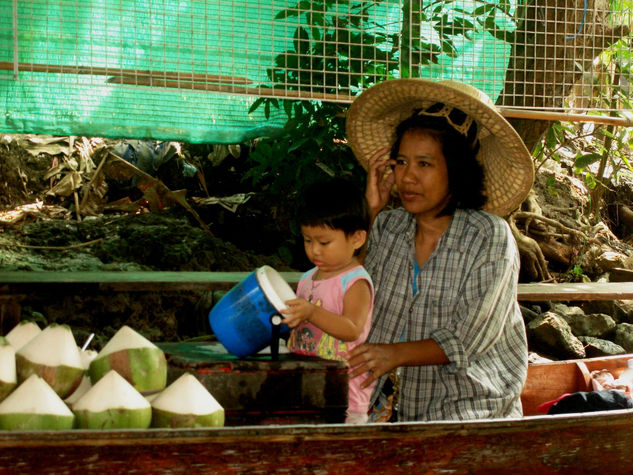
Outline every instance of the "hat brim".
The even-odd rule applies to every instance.
[[[480,148],[477,158],[484,168],[484,183],[487,199],[484,209],[500,216],[505,216],[517,209],[527,196],[534,182],[534,168],[531,156],[524,143],[516,131],[498,111],[490,99],[482,92],[470,86],[450,81],[435,82],[422,79],[395,79],[382,82],[366,90],[353,102],[348,111],[346,122],[347,141],[362,166],[367,168],[368,160],[380,150],[392,146],[395,140],[396,126],[413,114],[414,110],[424,108],[439,102],[458,108],[478,123]]]

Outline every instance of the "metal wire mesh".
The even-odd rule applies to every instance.
[[[119,123],[124,112],[123,136],[127,126],[138,131],[139,125],[159,116],[167,137],[184,128],[199,128],[188,135],[188,139],[208,139],[208,130],[222,123],[254,129],[281,118],[268,111],[265,117],[247,113],[256,97],[350,102],[364,87],[393,77],[449,78],[469,83],[487,92],[499,104],[507,108],[542,111],[609,113],[628,108],[631,78],[630,54],[631,2],[598,0],[424,0],[400,1],[268,0],[212,1],[140,0],[0,0],[0,92],[4,93],[7,112],[3,129],[45,128],[45,121],[73,122],[75,133]]]

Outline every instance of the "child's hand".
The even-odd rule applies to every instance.
[[[293,299],[285,302],[287,308],[281,311],[284,317],[285,317],[283,323],[288,325],[290,328],[294,328],[304,321],[308,321],[313,315],[313,313],[317,307],[313,304],[304,299]]]

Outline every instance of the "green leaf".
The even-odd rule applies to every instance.
[[[581,170],[586,168],[587,166],[600,160],[603,157],[599,154],[595,153],[590,153],[588,154],[584,154],[579,156],[574,159],[574,163],[576,168]]]
[[[281,11],[273,18],[276,20],[281,20],[292,17],[297,17],[299,12],[295,9],[286,9]]]
[[[304,27],[299,27],[295,32],[293,39],[293,43],[295,51],[300,55],[308,55],[310,52],[310,39],[308,31]]]
[[[300,148],[307,142],[311,139],[307,137],[296,139],[293,143],[288,149],[288,152],[291,152]]]
[[[482,16],[490,11],[496,7],[493,4],[489,3],[485,3],[485,4],[473,10],[473,16]]]
[[[292,118],[293,105],[292,101],[288,100],[283,100],[283,107],[287,117],[290,119]]]
[[[280,248],[279,246],[277,253],[281,259],[285,261],[286,262],[291,262],[293,257],[291,250],[286,246],[281,246]]]
[[[550,149],[554,149],[556,147],[557,143],[556,132],[554,127],[553,126],[548,129],[548,130],[546,134],[545,142],[547,147]]]
[[[257,110],[258,107],[264,102],[265,98],[258,98],[256,101],[255,100],[249,109],[248,112],[250,114]]]
[[[491,15],[486,18],[483,25],[488,33],[498,40],[510,43],[514,42],[514,33],[506,30],[498,26],[495,20],[494,14],[492,12]]]
[[[546,182],[546,186],[549,194],[556,196],[558,195],[558,183],[554,176],[552,175],[551,175],[547,177]]]
[[[587,186],[589,189],[593,189],[596,187],[597,183],[593,174],[589,173],[588,172],[585,176],[585,182]]]

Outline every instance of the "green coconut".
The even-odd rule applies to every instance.
[[[224,409],[201,383],[192,375],[186,372],[151,401],[152,409],[152,427],[184,428],[203,427],[220,427],[224,425],[225,417]]]
[[[17,384],[16,361],[14,347],[9,343],[5,337],[0,337],[0,401],[4,400],[15,388]]]
[[[90,388],[73,406],[73,411],[76,415],[78,427],[84,429],[146,429],[151,425],[152,412],[150,404],[134,387],[115,371],[111,370]]]
[[[6,336],[6,338],[16,351],[18,350],[35,337],[42,331],[36,323],[31,321],[20,321]]]
[[[89,372],[93,385],[111,370],[115,370],[129,382],[138,391],[145,395],[162,391],[166,387],[167,375],[167,365],[164,352],[158,347],[128,326],[123,326],[108,342],[98,354],[96,358],[91,362]]]
[[[83,377],[79,385],[73,392],[71,395],[64,399],[64,402],[72,408],[75,403],[92,387],[90,377],[87,371],[89,367],[91,361],[96,357],[97,353],[95,350],[80,350],[80,354],[82,363],[86,372]]]
[[[45,380],[37,375],[33,374],[0,403],[0,429],[7,430],[68,430],[73,428],[75,417],[72,412]]]
[[[80,353],[71,330],[67,325],[51,324],[16,352],[16,363],[18,383],[23,382],[33,374],[36,374],[43,378],[62,399],[69,396],[79,385],[85,372],[81,359]]]

